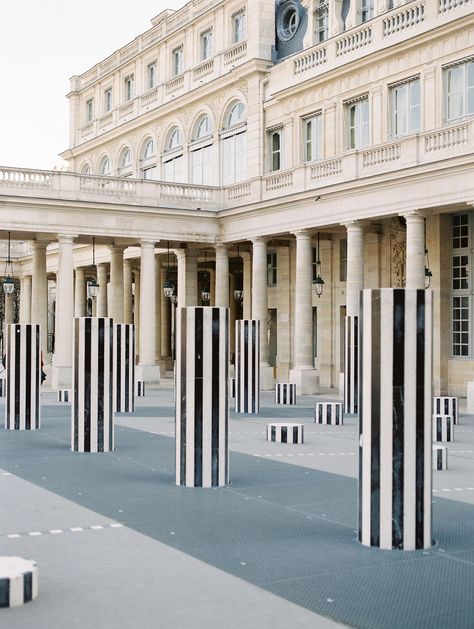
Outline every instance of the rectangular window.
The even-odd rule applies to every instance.
[[[108,112],[112,110],[112,88],[109,88],[104,91],[104,112]]]
[[[227,185],[246,179],[246,132],[242,132],[235,135],[225,138],[222,143],[222,177],[223,185]]]
[[[445,104],[446,118],[448,121],[453,120],[474,114],[474,60],[470,60],[466,62],[445,69]]]
[[[124,78],[124,98],[125,102],[132,100],[134,96],[134,75],[130,75]]]
[[[173,50],[172,55],[172,70],[173,76],[177,76],[183,72],[183,51],[184,53],[183,45]]]
[[[147,65],[147,89],[153,89],[157,84],[157,66],[156,62],[153,62]]]
[[[270,163],[270,171],[277,171],[281,169],[281,131],[277,131],[269,133],[269,141]]]
[[[275,286],[277,283],[277,252],[267,252],[267,286]]]
[[[401,137],[421,130],[421,94],[420,81],[418,78],[404,83],[390,87],[392,115],[392,135],[395,137]]]
[[[363,23],[373,18],[374,12],[374,0],[361,0],[361,22]]]
[[[317,114],[315,115],[304,119],[303,123],[304,143],[304,160],[310,162],[322,158],[323,153],[322,148],[323,148],[322,127],[322,114]]]
[[[453,356],[466,357],[471,355],[470,342],[470,324],[471,314],[470,275],[471,265],[470,242],[470,213],[452,216],[452,344],[452,350]]]
[[[192,183],[200,185],[210,185],[212,182],[212,146],[207,146],[197,150],[191,151],[191,157]]]
[[[316,43],[320,43],[326,41],[328,37],[328,4],[327,0],[323,0],[316,5],[315,10],[315,39]]]
[[[339,273],[341,282],[345,282],[347,278],[347,239],[340,239],[339,256],[339,267],[340,265]]]
[[[92,121],[93,117],[93,99],[91,98],[86,101],[86,113],[85,111],[86,122],[88,122]]]
[[[469,356],[469,297],[464,296],[462,297],[453,297],[453,312],[452,316],[453,334],[453,356]]]
[[[369,116],[369,105],[368,98],[363,98],[355,102],[347,105],[346,104],[347,110],[349,134],[348,144],[350,149],[359,149],[368,146],[369,142],[370,125]]]
[[[213,37],[212,29],[210,29],[201,34],[200,39],[200,44],[201,60],[206,60],[212,57],[213,51],[212,49]]]
[[[245,39],[245,11],[241,11],[238,13],[233,15],[232,20],[232,31],[233,43],[239,43]]]

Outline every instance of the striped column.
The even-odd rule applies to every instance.
[[[18,607],[36,598],[38,593],[38,571],[36,562],[16,556],[5,556],[0,558],[0,608]]]
[[[0,397],[6,397],[6,389],[7,391],[6,382],[6,378],[0,378]]]
[[[433,442],[454,442],[454,423],[452,415],[438,415],[434,414],[432,420],[433,424],[433,432],[432,436]]]
[[[235,402],[235,411],[238,413],[258,413],[260,402],[260,320],[237,320],[235,323],[235,385],[236,389]]]
[[[431,503],[432,429],[431,425],[432,369],[432,292],[418,289],[378,289],[362,291],[360,317],[361,331],[360,445],[359,468],[359,539],[364,545],[382,548],[411,550],[430,547],[432,543],[431,526]]]
[[[177,309],[176,396],[176,484],[191,487],[213,487],[224,486],[229,483],[228,414],[229,313],[226,307],[184,307]]]
[[[432,464],[433,470],[439,471],[448,470],[448,459],[447,446],[441,445],[433,445],[433,457]]]
[[[344,384],[344,412],[351,414],[357,414],[359,411],[358,399],[359,385],[359,317],[355,315],[353,316],[346,316],[345,321],[345,341]]]
[[[454,424],[459,424],[458,407],[458,401],[457,397],[440,396],[442,397],[433,397],[433,413],[437,415],[448,415],[452,416]]]
[[[6,382],[5,429],[10,430],[32,430],[40,428],[40,402],[39,404],[41,363],[40,354],[40,326],[36,324],[11,324],[6,327],[7,342],[6,347],[6,367],[7,375]]]
[[[343,425],[343,407],[342,403],[336,402],[318,402],[315,406],[315,423],[330,425]]]
[[[137,397],[144,397],[146,394],[146,385],[145,381],[138,380],[140,381],[136,381],[135,393]]]
[[[116,323],[113,328],[113,345],[114,351],[113,374],[114,402],[114,412],[130,413],[135,411],[134,400],[135,356],[135,328],[133,324]]]
[[[302,444],[304,439],[304,425],[295,423],[271,423],[267,425],[267,441],[280,443],[297,444]]]
[[[296,384],[292,383],[276,383],[275,388],[275,404],[296,405]]]
[[[113,403],[113,320],[109,318],[86,318],[74,318],[73,377],[73,396],[71,430],[71,449],[78,452],[108,452],[114,450]]]
[[[71,390],[69,389],[62,389],[58,390],[58,402],[66,403],[70,403],[72,400]]]

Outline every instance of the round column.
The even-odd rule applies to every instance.
[[[14,324],[14,308],[15,292],[14,292],[10,294],[4,294],[4,315],[5,325]]]
[[[110,300],[111,310],[109,314],[115,323],[122,323],[124,320],[124,293],[123,258],[124,246],[112,245],[110,248],[111,255],[110,278]]]
[[[296,266],[295,289],[295,308],[294,331],[294,368],[313,369],[312,344],[312,244],[310,235],[305,231],[299,231],[294,234],[296,237]]]
[[[55,348],[53,378],[53,387],[58,388],[70,388],[72,373],[72,325],[74,308],[73,287],[73,236],[59,236],[59,254],[57,280],[55,331]]]
[[[265,240],[259,237],[252,240],[253,249],[252,280],[252,318],[260,320],[261,340],[260,357],[262,365],[268,366],[268,310],[267,287],[267,249]]]
[[[132,261],[129,259],[125,259],[123,263],[124,308],[124,322],[129,324],[133,322],[133,311],[132,272]]]
[[[357,221],[346,224],[347,234],[347,264],[346,287],[346,311],[348,316],[359,315],[359,304],[360,292],[363,288],[364,284],[364,233],[362,224]]]
[[[32,276],[25,276],[21,278],[20,297],[20,309],[19,322],[22,323],[27,324],[31,323],[31,303],[32,281]]]
[[[215,307],[229,307],[229,261],[227,247],[224,245],[216,245],[215,249],[216,253],[215,291]]]
[[[155,354],[156,348],[156,316],[155,312],[156,302],[155,257],[155,243],[151,241],[141,241],[141,263],[140,276],[141,286],[140,288],[139,363],[137,371],[137,379],[146,382],[159,382],[159,368],[156,364]]]
[[[99,289],[98,294],[96,301],[96,316],[101,317],[107,317],[107,263],[101,263],[97,265],[97,281],[99,285]]]
[[[75,317],[82,317],[86,316],[86,293],[85,270],[82,266],[75,269],[75,300],[74,313]]]
[[[135,327],[135,345],[136,357],[139,357],[139,349],[140,327],[140,298],[141,293],[140,288],[140,271],[135,269],[134,274],[134,320],[133,320]]]
[[[424,216],[418,212],[412,212],[404,215],[406,222],[406,288],[421,289],[425,289],[425,245]]]
[[[41,348],[45,357],[47,350],[48,328],[48,293],[46,261],[46,253],[47,243],[38,241],[32,242],[33,258],[31,302],[31,323],[40,325],[41,333]]]

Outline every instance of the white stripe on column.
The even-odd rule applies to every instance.
[[[361,316],[361,328],[360,335],[363,345],[360,349],[362,370],[361,378],[362,404],[360,411],[360,427],[361,433],[359,446],[359,483],[361,491],[361,506],[359,513],[361,532],[359,532],[359,538],[363,545],[370,546],[371,532],[371,519],[370,515],[371,495],[371,447],[362,448],[362,442],[370,444],[372,437],[372,416],[371,393],[372,387],[372,365],[371,352],[365,350],[365,345],[371,346],[373,342],[380,343],[380,339],[373,339],[371,299],[367,292],[363,291],[361,295],[363,318]]]

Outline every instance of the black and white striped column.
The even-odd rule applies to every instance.
[[[136,396],[139,397],[144,397],[146,389],[145,385],[145,381],[136,381],[135,392]]]
[[[6,365],[7,377],[6,381],[5,426],[7,430],[32,430],[40,428],[40,375],[41,371],[40,340],[40,326],[36,324],[11,324],[6,327],[7,342],[6,347]]]
[[[275,388],[275,404],[296,405],[296,384],[292,383],[276,383]]]
[[[448,459],[447,446],[435,444],[433,446],[433,457],[432,464],[433,470],[439,471],[448,470]]]
[[[345,323],[344,386],[344,412],[351,414],[356,414],[360,411],[358,402],[359,398],[359,317],[355,315],[353,316],[346,316]]]
[[[364,545],[390,549],[411,550],[430,547],[432,543],[431,526],[431,502],[432,430],[431,426],[432,368],[432,291],[413,289],[362,290],[360,315],[361,335],[360,373],[361,377],[360,399],[359,514],[359,539]]]
[[[38,593],[38,571],[36,562],[16,556],[4,556],[0,558],[0,608],[18,607],[36,598]]]
[[[238,413],[258,413],[260,401],[260,320],[237,320],[235,323],[235,385],[236,389],[235,402],[235,411]]]
[[[119,323],[114,325],[113,332],[114,364],[113,362],[114,404],[114,412],[131,413],[135,411],[134,396],[135,358],[135,326],[132,324]]]
[[[304,425],[295,423],[271,423],[267,425],[267,441],[279,443],[298,444],[302,444],[304,439]]]
[[[448,415],[452,416],[454,424],[459,424],[458,405],[458,401],[457,397],[443,396],[438,397],[433,397],[433,413],[437,415]]]
[[[97,317],[74,318],[73,388],[73,395],[71,433],[71,449],[78,452],[108,452],[114,450],[113,399],[113,319]]]
[[[6,383],[6,378],[0,378],[0,397],[6,397],[6,392],[7,388]]]
[[[59,389],[58,392],[58,402],[65,403],[70,403],[72,400],[72,391],[69,389]]]
[[[185,307],[177,309],[176,396],[176,484],[191,487],[214,487],[225,486],[229,481],[228,414],[229,311],[225,307]]]
[[[330,425],[343,425],[343,404],[339,402],[318,402],[315,406],[315,423]]]
[[[433,433],[432,437],[434,442],[450,442],[454,441],[454,421],[452,415],[439,415],[433,414]]]

